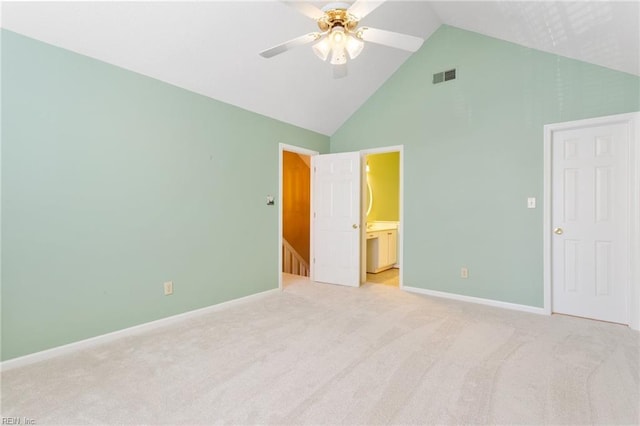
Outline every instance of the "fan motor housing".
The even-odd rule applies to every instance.
[[[332,9],[324,10],[324,14],[318,21],[318,26],[323,33],[330,30],[336,26],[340,26],[349,31],[353,31],[357,26],[358,20],[345,9],[341,8],[336,8]]]

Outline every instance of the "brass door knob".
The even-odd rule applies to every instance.
[[[357,229],[358,227],[358,225],[357,224],[353,224],[352,227],[353,229]]]
[[[555,228],[553,232],[558,235],[562,235],[563,233],[563,229],[559,227]]]

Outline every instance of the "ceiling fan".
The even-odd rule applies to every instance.
[[[261,52],[260,55],[266,58],[270,58],[294,48],[306,44],[316,42],[312,47],[313,52],[323,61],[329,61],[333,66],[334,78],[340,78],[346,76],[347,72],[346,66],[348,59],[354,59],[362,52],[365,42],[369,42],[413,52],[419,49],[424,40],[418,37],[405,34],[362,26],[358,26],[361,20],[383,3],[383,1],[356,0],[353,4],[338,2],[329,3],[321,9],[309,3],[297,1],[282,1],[318,23],[319,32],[312,32],[285,42]]]

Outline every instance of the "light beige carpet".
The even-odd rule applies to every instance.
[[[639,424],[639,334],[623,326],[562,316],[548,317],[414,295],[389,286],[367,285],[358,289],[310,283],[298,279],[279,293],[105,345],[2,373],[2,416],[27,416],[39,424],[522,424]]]

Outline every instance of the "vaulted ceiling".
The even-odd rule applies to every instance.
[[[348,64],[349,72],[347,78],[333,79],[330,64],[321,62],[312,52],[310,46],[302,46],[270,59],[257,55],[260,51],[303,34],[317,30],[316,23],[280,1],[215,1],[211,2],[3,2],[1,24],[3,28],[122,67],[239,107],[327,135],[333,134],[410,56],[409,52],[367,43],[362,54]],[[381,5],[361,21],[366,26],[406,33],[427,39],[443,23],[534,48],[577,59],[640,76],[640,2],[594,2],[480,1],[468,2],[396,1],[390,0]],[[319,8],[328,2],[309,2]]]

